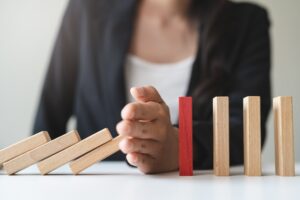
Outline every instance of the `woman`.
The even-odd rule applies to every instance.
[[[244,3],[235,3],[223,0],[119,0],[71,0],[65,14],[57,39],[46,78],[33,131],[48,130],[54,138],[66,132],[66,123],[73,114],[77,119],[77,128],[83,138],[107,126],[114,135],[120,134],[126,136],[119,145],[123,153],[127,154],[127,161],[145,173],[155,173],[176,170],[178,166],[178,117],[177,102],[178,96],[193,96],[193,121],[194,167],[198,169],[212,168],[212,98],[216,96],[230,96],[230,164],[234,165],[243,163],[243,137],[242,98],[246,96],[261,96],[262,144],[264,143],[266,131],[265,126],[270,106],[270,58],[269,23],[266,11],[255,5]],[[113,160],[124,160],[124,155],[119,153],[109,158]]]

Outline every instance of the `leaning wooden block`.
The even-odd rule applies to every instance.
[[[193,174],[193,139],[192,135],[193,131],[192,120],[192,97],[179,97],[179,175],[182,176],[192,176]]]
[[[118,136],[116,137],[110,141],[98,147],[92,151],[73,161],[70,164],[70,169],[72,170],[73,174],[78,174],[87,168],[96,163],[102,160],[119,151],[119,149],[118,145],[122,138],[122,136]]]
[[[260,107],[260,97],[256,96],[251,96],[243,98],[243,115],[244,125],[243,123],[244,129],[244,171],[245,175],[250,176],[261,176],[261,130]]]
[[[273,99],[274,121],[275,137],[274,135],[275,143],[275,158],[276,174],[280,176],[294,176],[295,174],[294,146],[293,125],[293,114],[292,101],[292,97],[288,96],[281,96]]]
[[[96,148],[97,147],[111,140],[113,138],[112,137],[108,129],[104,129],[90,136],[70,147],[38,163],[38,167],[41,173],[41,174],[45,175],[63,165]]]
[[[229,119],[229,102],[228,97],[217,97],[213,98],[213,160],[214,174],[217,176],[228,176],[229,174]]]
[[[49,132],[43,131],[24,139],[8,147],[1,150],[0,151],[0,165],[4,164],[3,163],[8,161],[37,147],[46,143],[50,140],[50,137],[48,133]]]
[[[48,157],[76,143],[80,141],[80,137],[77,131],[72,131],[70,132],[65,134],[49,142],[19,156],[3,164],[4,168],[5,171],[10,175],[15,173]]]

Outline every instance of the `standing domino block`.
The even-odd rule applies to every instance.
[[[228,176],[229,174],[229,102],[228,97],[216,97],[214,98],[213,99],[213,160],[214,174],[217,176]]]
[[[118,136],[106,143],[101,146],[98,147],[92,151],[75,160],[71,162],[69,166],[73,173],[74,174],[78,174],[92,165],[98,162],[119,151],[119,149],[118,145],[122,138],[122,136]]]
[[[19,171],[44,159],[76,143],[80,141],[80,137],[77,131],[72,131],[59,137],[26,153],[19,156],[3,164],[4,168],[4,169],[9,175],[14,174]]]
[[[88,152],[105,143],[111,140],[113,138],[112,137],[108,129],[104,129],[90,136],[70,147],[38,163],[38,167],[42,175],[48,174],[48,173],[69,162]]]
[[[261,176],[261,130],[260,107],[260,97],[256,96],[252,96],[243,98],[243,110],[244,132],[244,174],[248,176]]]
[[[192,97],[179,97],[179,175],[182,176],[192,176],[193,174],[193,151],[192,124]]]
[[[0,165],[4,164],[3,163],[8,161],[14,158],[31,150],[37,147],[46,143],[50,140],[50,137],[48,133],[49,132],[43,131],[24,139],[8,147],[1,150],[0,151]]]
[[[274,120],[275,138],[274,136],[275,142],[275,157],[276,175],[283,176],[294,176],[295,174],[294,146],[293,125],[293,119],[292,96],[281,96],[273,99]]]

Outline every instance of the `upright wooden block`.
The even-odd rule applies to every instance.
[[[228,176],[229,174],[229,102],[228,97],[216,97],[214,98],[213,99],[213,158],[214,174],[217,176]]]
[[[8,161],[22,154],[48,142],[50,139],[48,132],[44,131],[43,131],[24,139],[8,147],[1,150],[0,151],[0,165],[4,164],[3,163]]]
[[[261,176],[261,129],[260,106],[260,97],[256,96],[251,96],[243,98],[243,110],[244,132],[244,171],[245,175],[250,176]]]
[[[293,125],[293,119],[292,96],[281,96],[273,99],[274,120],[275,138],[274,136],[275,142],[275,158],[276,174],[280,176],[294,176],[295,174],[294,146]]]
[[[108,129],[104,129],[90,136],[70,147],[38,163],[38,167],[40,171],[43,175],[47,174],[52,171],[65,164],[92,150],[101,145],[111,140],[113,138],[112,137]]]
[[[110,141],[98,147],[92,151],[75,160],[71,162],[69,166],[73,173],[74,174],[78,174],[92,165],[98,162],[119,151],[119,149],[118,145],[122,138],[122,136],[118,136],[116,137]]]
[[[193,174],[193,141],[192,134],[193,130],[192,121],[192,97],[179,97],[179,175],[182,176],[192,176]]]
[[[14,174],[19,171],[44,159],[76,143],[80,141],[80,137],[77,131],[72,131],[70,132],[65,134],[49,142],[23,154],[3,164],[4,168],[4,169],[9,175]]]

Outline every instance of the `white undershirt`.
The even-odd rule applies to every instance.
[[[130,87],[136,87],[150,85],[154,86],[158,91],[168,106],[170,110],[171,120],[172,124],[176,124],[178,120],[178,97],[186,95],[188,88],[191,76],[192,68],[195,58],[194,56],[190,57],[178,62],[174,63],[161,64],[159,63],[152,63],[133,55],[128,55],[127,58],[125,68],[125,75],[127,98],[127,102],[133,102],[134,100],[130,93]]]

